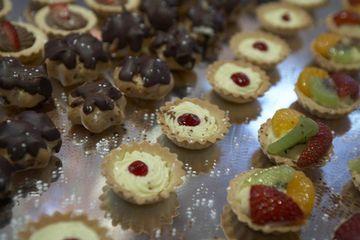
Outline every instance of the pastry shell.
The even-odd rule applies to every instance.
[[[95,13],[101,17],[105,17],[113,14],[120,13],[123,11],[123,7],[121,5],[117,6],[118,5],[112,5],[102,4],[95,0],[84,0],[84,1]],[[138,0],[127,0],[125,6],[126,10],[132,12],[130,11],[134,11],[138,9],[142,1]]]
[[[98,220],[90,220],[87,215],[84,214],[78,215],[73,212],[64,213],[56,212],[52,216],[47,215],[43,215],[37,222],[31,222],[27,225],[26,229],[19,233],[19,240],[29,240],[33,233],[49,225],[54,224],[61,222],[74,221],[79,221],[86,225],[93,230],[98,234],[100,240],[111,240],[111,238],[107,236],[107,229],[100,226]]]
[[[94,28],[97,23],[97,19],[94,13],[91,11],[83,7],[72,4],[68,4],[69,11],[71,11],[77,13],[83,17],[87,22],[87,24],[82,28],[74,30],[66,30],[54,28],[48,25],[46,19],[46,18],[50,12],[50,7],[46,6],[42,8],[35,14],[34,21],[35,23],[43,32],[52,37],[58,37],[65,36],[72,33],[84,33],[88,32],[93,28]]]
[[[283,40],[279,37],[272,34],[260,31],[253,32],[245,32],[237,33],[231,38],[230,42],[230,46],[231,50],[235,53],[236,57],[244,60],[259,66],[266,69],[273,68],[277,64],[283,61],[290,53],[290,48],[288,44]],[[256,57],[253,57],[243,53],[238,49],[239,44],[244,40],[251,38],[258,38],[265,39],[269,41],[273,42],[281,46],[281,50],[277,59],[270,61]]]
[[[238,103],[244,103],[251,102],[255,100],[259,97],[263,95],[270,87],[270,80],[266,73],[258,67],[246,62],[240,61],[217,61],[208,67],[207,74],[207,78],[216,93],[226,100],[231,102]],[[232,63],[240,67],[249,68],[254,72],[259,73],[261,78],[262,82],[258,89],[254,92],[243,94],[236,94],[228,91],[218,86],[215,77],[216,73],[220,67],[227,63]]]
[[[298,2],[294,0],[282,0],[282,2],[290,4],[293,4],[299,7],[303,8],[307,10],[309,10],[321,7],[327,4],[327,0],[324,0],[316,2],[317,1],[312,2],[310,1],[306,3],[301,3],[301,1]]]
[[[357,190],[360,191],[360,173],[352,171],[349,172],[351,172],[352,180],[353,183]]]
[[[231,125],[229,118],[226,113],[216,106],[206,101],[200,99],[194,98],[185,98],[183,99],[177,99],[171,102],[165,103],[165,106],[161,107],[159,112],[157,113],[158,123],[160,124],[162,131],[172,142],[178,146],[183,148],[197,150],[204,149],[212,145],[218,141],[224,138],[228,131]],[[183,102],[190,102],[200,106],[201,107],[207,109],[216,120],[218,129],[219,130],[210,137],[206,139],[197,140],[193,140],[188,138],[182,137],[177,134],[172,132],[165,120],[164,114],[173,106],[174,106],[179,104]]]
[[[334,20],[334,14],[331,14],[327,16],[326,21],[327,26],[330,31],[334,32],[347,37],[353,38],[360,39],[360,25],[358,25],[358,30],[357,28],[355,32],[354,29],[345,29],[340,26],[340,27],[337,26]],[[360,14],[359,12],[358,14]]]
[[[159,202],[165,199],[169,198],[170,194],[175,191],[175,188],[179,186],[183,183],[182,177],[185,176],[185,172],[183,169],[183,163],[177,159],[177,155],[170,152],[168,148],[165,148],[158,144],[151,144],[147,142],[124,144],[118,148],[111,151],[104,159],[102,166],[102,175],[106,177],[106,182],[112,190],[122,198],[127,201],[134,204],[141,205],[151,204]],[[165,161],[170,169],[170,173],[171,173],[168,186],[159,193],[155,195],[147,197],[146,198],[135,194],[127,190],[120,185],[119,185],[114,176],[113,169],[114,164],[118,158],[123,158],[126,152],[141,151],[160,156],[163,161]]]
[[[3,0],[3,7],[0,11],[0,19],[4,18],[11,10],[12,8],[12,2],[9,0]]]

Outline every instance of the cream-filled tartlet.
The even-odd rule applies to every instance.
[[[277,64],[284,60],[290,53],[290,49],[288,45],[285,41],[278,37],[269,33],[258,31],[256,32],[244,32],[238,33],[233,36],[230,41],[230,48],[238,58],[243,59],[254,64],[258,65],[263,68],[269,68],[273,67]]]
[[[102,172],[105,177],[110,188],[126,201],[140,205],[156,203],[168,198],[171,193],[174,192],[176,187],[180,186],[183,182],[182,177],[186,174],[182,167],[182,162],[178,161],[176,155],[172,153],[166,148],[161,147],[159,144],[152,144],[145,142],[141,143],[134,143],[127,145],[121,145],[120,148],[111,151],[105,158],[102,167]]]
[[[85,0],[85,3],[100,17],[104,17],[102,18],[115,14],[120,13],[124,11],[123,6],[128,11],[136,11],[139,7],[142,1],[138,0],[125,0],[127,1],[119,0]]]
[[[282,35],[291,35],[296,33],[300,30],[304,29],[308,27],[312,24],[312,19],[310,15],[303,9],[291,4],[283,3],[269,3],[260,5],[256,10],[257,17],[260,22],[261,26],[265,29],[271,32]]]
[[[360,39],[360,13],[351,9],[347,9],[349,10],[343,10],[329,15],[326,20],[327,25],[330,31],[337,33],[341,35],[353,38]]]
[[[213,87],[214,91],[226,100],[237,103],[243,103],[252,101],[256,100],[259,96],[263,95],[270,86],[269,78],[265,72],[259,68],[251,64],[245,62],[239,61],[218,61],[209,66],[207,73],[207,78]]]
[[[330,157],[333,146],[332,142],[333,138],[330,128],[320,122],[316,122],[313,120],[292,109],[280,109],[275,113],[273,117],[262,124],[258,132],[260,145],[263,152],[273,161],[278,164],[284,164],[298,168],[311,168],[320,167],[326,164]]]
[[[0,0],[0,19],[4,18],[11,10],[12,8],[12,2],[9,0]]]
[[[311,214],[313,208],[315,197],[315,189],[311,180],[302,172],[285,165],[262,169],[254,169],[240,174],[231,181],[228,190],[227,200],[233,213],[237,216],[237,220],[247,224],[250,228],[267,233],[277,233],[296,232],[300,230],[302,226],[306,224],[307,220]],[[229,224],[237,224],[222,221],[222,226],[225,230],[230,227]]]
[[[286,3],[293,4],[302,8],[308,9],[312,9],[320,7],[326,4],[328,0],[281,0]]]
[[[19,240],[48,240],[49,237],[53,240],[111,240],[111,238],[107,236],[107,229],[100,226],[97,220],[91,220],[85,215],[76,215],[75,213],[71,212],[63,214],[56,211],[52,216],[45,215],[40,218],[37,222],[30,222],[25,229],[19,233]]]
[[[360,157],[359,157],[356,159],[350,160],[348,164],[349,169],[352,177],[352,181],[356,188],[360,191]]]

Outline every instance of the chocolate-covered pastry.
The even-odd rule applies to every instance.
[[[9,57],[0,58],[0,96],[4,99],[4,103],[8,105],[13,106],[24,108],[29,108],[33,107],[37,105],[41,102],[46,100],[50,98],[52,93],[52,87],[47,75],[46,69],[42,66],[34,67],[28,67],[23,65],[20,61],[15,58]]]
[[[106,66],[108,61],[108,55],[103,48],[102,42],[91,35],[86,33],[87,34],[71,34],[63,38],[53,39],[46,43],[45,48],[45,57],[49,76],[57,79],[61,82],[63,86],[68,86],[97,79],[98,77]]]
[[[70,94],[69,99],[68,116],[72,123],[76,125],[78,124],[83,126],[90,131],[95,133],[99,133],[112,126],[115,125],[121,124],[125,118],[124,111],[126,104],[126,99],[119,90],[111,85],[111,83],[105,80],[102,80],[94,82],[90,82],[78,87]]]
[[[164,97],[173,89],[174,83],[171,73],[166,63],[158,58],[154,58],[147,56],[135,57],[137,56],[128,56],[123,61],[121,65],[115,69],[113,78],[116,85],[127,96],[142,99],[156,100]]]
[[[167,62],[170,69],[175,70],[192,70],[195,65],[200,59],[199,52],[200,54],[200,48],[195,40],[185,28],[181,27],[173,27],[167,32],[159,32],[155,37],[152,42],[150,47],[151,51],[157,54],[159,58]]]
[[[144,0],[142,3],[142,10],[145,12],[148,19],[152,26],[153,27],[158,30],[166,31],[175,24],[178,19],[178,4],[176,1],[156,0]]]

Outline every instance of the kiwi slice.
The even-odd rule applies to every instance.
[[[345,47],[331,48],[330,51],[330,58],[334,61],[338,63],[345,64],[350,64],[355,63],[360,61],[360,48],[352,46],[353,47]]]
[[[327,80],[323,80],[319,78],[313,77],[315,78],[311,78],[309,83],[310,89],[311,94],[313,99],[319,104],[326,107],[338,107],[340,104],[340,100],[335,89],[331,86],[329,81]]]
[[[352,160],[349,161],[348,164],[350,171],[356,172],[359,173],[360,171],[360,156],[359,158]]]

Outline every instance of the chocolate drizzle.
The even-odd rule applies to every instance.
[[[125,12],[109,17],[106,22],[102,29],[102,37],[104,42],[112,43],[117,40],[117,49],[123,49],[128,46],[132,51],[137,52],[141,50],[143,43],[144,39],[150,37],[150,31],[149,27],[145,23],[143,17],[136,13]]]
[[[84,28],[87,24],[87,20],[80,14],[73,12],[69,9],[69,17],[67,18],[63,18],[60,16],[58,16],[57,12],[51,12],[56,10],[50,10],[50,13],[46,16],[45,20],[50,27],[65,30],[70,30],[68,31]]]
[[[157,58],[152,58],[148,56],[136,57],[129,56],[125,58],[121,66],[121,70],[119,74],[119,79],[123,81],[133,81],[133,77],[138,74],[139,74],[143,82],[143,87],[151,87],[157,84],[165,85],[170,83],[171,79],[171,74],[169,69],[166,63]]]
[[[23,50],[33,46],[33,45],[35,41],[35,37],[32,32],[30,32],[26,29],[20,26],[16,25],[14,25],[17,34],[20,42],[20,49],[18,50]],[[8,37],[4,31],[5,30],[0,29],[0,51],[5,52],[13,52],[14,50],[12,45]]]
[[[76,67],[78,57],[80,61],[84,64],[85,68],[91,69],[95,69],[97,62],[108,62],[108,55],[104,50],[101,42],[91,35],[89,34],[70,34],[64,38],[60,38],[51,40],[46,43],[45,48],[45,57],[51,60],[58,61],[64,64],[68,69],[72,69]]]
[[[154,28],[158,30],[166,31],[172,26],[175,24],[178,18],[177,8],[178,3],[174,2],[175,1],[157,0],[145,0],[142,4],[142,9],[146,14],[149,20],[149,21]]]
[[[11,57],[0,58],[0,88],[8,90],[11,90],[16,88],[21,89],[28,93],[33,94],[31,95],[39,94],[43,96],[47,99],[51,97],[52,91],[52,87],[47,75],[46,69],[42,66],[34,67],[27,67],[21,64],[21,62],[15,58]]]
[[[71,94],[72,97],[76,99],[69,104],[72,108],[83,105],[82,109],[85,114],[91,114],[95,109],[97,106],[101,111],[112,110],[115,106],[114,102],[122,97],[122,95],[120,91],[114,87],[109,82],[105,80],[101,80],[101,81],[85,83],[84,85],[80,86],[74,90]]]

